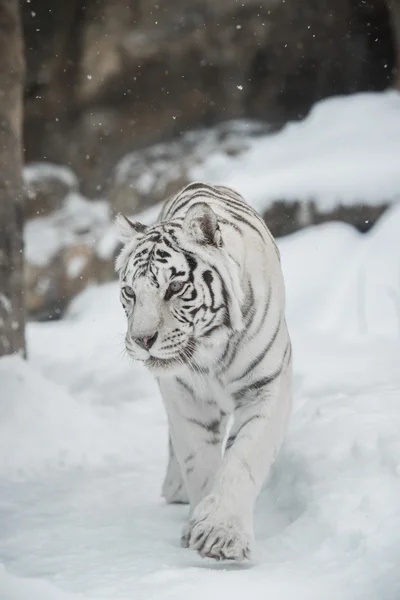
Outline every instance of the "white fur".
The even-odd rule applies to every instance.
[[[255,216],[249,215],[261,233],[239,223],[241,231],[220,223],[216,243],[208,245],[196,243],[203,236],[197,220],[192,226],[186,224],[180,241],[183,247],[195,253],[198,261],[217,266],[228,291],[231,332],[221,331],[200,339],[192,362],[172,371],[156,372],[168,417],[172,446],[162,493],[168,502],[189,501],[191,510],[189,520],[182,537],[182,544],[199,552],[202,556],[240,560],[250,557],[254,541],[253,514],[255,501],[282,443],[291,407],[291,348],[284,317],[285,295],[279,257],[270,233],[261,225]],[[128,328],[139,336],[158,330],[161,340],[172,324],[169,308],[144,282],[137,292],[141,298],[128,320]],[[223,445],[229,415],[233,418],[231,434],[232,446],[223,454]],[[251,289],[255,298],[249,312],[252,317],[247,325],[242,310]],[[218,219],[225,217],[224,207],[210,196],[208,203]],[[123,250],[118,263],[120,270],[126,265],[127,257],[134,247],[133,238],[128,241],[129,251]],[[175,216],[184,216],[194,201],[188,191],[188,202]],[[143,350],[133,349],[137,358],[144,359]],[[162,213],[167,217],[173,198]],[[198,219],[199,209],[191,209],[192,214]],[[261,352],[270,345],[265,357]]]

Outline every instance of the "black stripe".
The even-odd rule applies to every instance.
[[[230,449],[234,443],[236,439],[236,435],[230,435],[228,438],[225,449],[226,451]]]
[[[234,198],[242,202],[241,206],[242,205],[249,206],[253,213],[256,218],[261,222],[267,233],[275,249],[277,255],[280,260],[280,253],[274,238],[271,233],[265,221],[261,215],[256,211],[250,207],[241,195],[236,192],[230,188],[223,186],[216,186],[216,187],[226,191],[226,193],[230,198]]]
[[[172,202],[165,216],[167,218],[174,215],[176,213],[188,202],[197,197],[203,196],[207,196],[208,194],[203,193],[204,188],[205,189],[203,184],[190,184],[179,193]],[[203,191],[201,193],[197,193],[190,194],[189,192],[192,190],[201,190]]]
[[[247,394],[252,392],[257,391],[269,385],[275,381],[280,374],[282,369],[281,365],[275,372],[268,376],[262,378],[248,385],[233,393],[233,397],[238,401],[244,398]]]
[[[207,476],[201,487],[201,491],[205,491],[204,490],[208,484],[209,482],[209,476]]]
[[[205,184],[196,184],[190,188],[198,191],[187,197],[184,192],[190,191],[187,186],[182,192],[173,202],[171,206],[171,213],[178,212],[187,203],[197,198],[206,196],[207,198],[221,202],[224,210],[231,213],[236,218],[240,220],[240,216],[232,211],[233,210],[241,211],[247,216],[256,218],[263,230],[267,230],[266,225],[262,218],[241,196],[230,194],[213,186]],[[245,219],[241,219],[261,235],[260,231],[258,230]],[[232,210],[231,210],[227,207],[232,207]],[[229,200],[229,204],[227,203],[227,199]],[[168,210],[167,217],[170,211]]]
[[[263,417],[260,415],[252,415],[252,416],[248,418],[245,422],[244,421],[236,432],[235,436],[237,439],[237,437],[243,429],[245,427],[251,422],[259,419]]]
[[[256,331],[248,338],[248,342],[254,339],[258,334],[267,316],[269,309],[272,297],[272,287],[271,285],[268,289],[268,295],[267,299],[261,319],[258,325]],[[254,317],[256,313],[254,313],[253,316]],[[253,318],[251,323],[252,325],[253,320]]]
[[[229,200],[230,204],[235,209],[243,212],[248,216],[256,218],[263,230],[267,230],[265,222],[257,211],[256,211],[238,194],[229,188],[224,188],[224,186],[209,186],[205,185],[209,195],[212,199],[219,200],[223,203],[225,209],[227,199]]]
[[[224,353],[220,360],[224,365],[224,370],[228,369],[231,365],[236,356],[237,351],[241,350],[241,343],[244,337],[248,334],[248,330],[252,324],[257,311],[255,309],[254,311],[249,308],[248,319],[245,323],[243,329],[236,335],[232,337],[228,343]],[[229,354],[229,359],[225,363],[225,358],[226,360]],[[252,299],[254,303],[254,294]]]
[[[248,318],[249,312],[253,307],[254,309],[254,291],[252,286],[251,281],[248,281],[248,292],[246,293],[244,301],[241,308],[242,312],[242,316],[246,319]],[[245,325],[248,327],[249,323],[245,321]],[[251,314],[250,317],[251,319]]]
[[[280,260],[280,255],[279,250],[274,239],[265,222],[261,215],[256,211],[246,202],[242,196],[233,190],[224,186],[215,186],[215,188],[210,188],[212,191],[220,189],[223,195],[218,198],[224,200],[227,198],[232,202],[238,210],[242,210],[248,214],[256,218],[259,222],[263,229],[268,235],[275,249],[277,255]],[[216,196],[215,191],[214,194]]]
[[[215,434],[219,433],[220,429],[220,421],[216,419],[208,422],[204,422],[199,420],[195,418],[188,418],[188,421],[200,427],[208,432]]]
[[[208,440],[206,440],[206,443],[210,445],[215,445],[220,444],[221,440],[220,437],[213,437],[212,439]]]
[[[190,270],[189,273],[189,281],[193,282],[194,278],[193,273],[197,266],[197,262],[195,258],[192,254],[188,252],[184,252],[184,256]]]
[[[225,218],[218,216],[218,222],[221,224],[232,227],[235,231],[241,235],[242,235],[242,231],[237,225],[234,221],[231,221]]]
[[[267,345],[264,349],[250,364],[247,368],[234,382],[237,382],[249,375],[254,368],[259,365],[271,348],[276,340],[281,327],[281,321],[279,320],[276,328],[274,332],[272,337]]]
[[[241,215],[237,213],[233,212],[233,209],[225,208],[226,211],[238,221],[246,225],[256,232],[260,237],[263,242],[265,242],[265,239],[262,233],[256,226],[246,219]]]
[[[262,227],[262,231],[267,232],[275,244],[273,239],[264,221],[257,211],[247,204],[243,198],[228,188],[223,189],[205,184],[200,183],[196,184],[191,184],[184,189],[173,201],[165,216],[166,217],[180,210],[188,202],[200,197],[205,196],[211,199],[222,202],[224,210],[231,214],[236,219],[244,223],[258,233],[264,242],[264,238],[260,230],[243,217],[243,213],[247,216],[255,218]],[[192,190],[197,192],[186,196]],[[230,201],[227,207],[227,198]]]
[[[289,341],[290,346],[289,349],[289,356],[287,362],[287,364],[289,364],[292,357],[292,346],[290,340]]]
[[[209,337],[215,330],[220,329],[222,325],[220,324],[210,327],[209,329],[202,333],[201,337]]]
[[[262,225],[264,229],[266,227],[265,223],[259,213],[252,208],[242,197],[225,192],[220,192],[219,194],[215,194],[216,198],[221,200],[225,203],[228,198],[230,205],[234,206],[238,210],[245,212],[248,216],[254,216]]]
[[[257,483],[256,482],[252,473],[251,470],[250,466],[247,461],[243,460],[242,459],[241,463],[247,472],[253,484]]]
[[[223,303],[219,308],[225,308],[225,314],[224,325],[229,328],[231,328],[231,321],[229,307],[229,295],[224,281],[222,277],[218,271],[217,273],[219,277],[222,289]]]
[[[172,255],[168,252],[161,249],[157,249],[156,251],[156,255],[162,258],[170,258],[171,256]]]
[[[282,360],[281,366],[283,370],[283,368],[285,361],[287,355],[289,354],[289,358],[287,362],[288,365],[290,360],[292,350],[290,338],[288,340],[285,350]]]
[[[190,320],[186,318],[186,315],[181,315],[181,313],[174,309],[172,309],[171,312],[176,319],[181,323],[186,324],[191,322]]]
[[[176,381],[183,387],[184,387],[187,392],[194,398],[195,398],[195,393],[193,389],[184,381],[181,378],[177,377],[176,376]]]
[[[215,296],[214,291],[212,287],[213,277],[211,270],[207,270],[203,272],[202,276],[203,280],[205,283],[209,292],[211,300],[211,309],[213,312],[215,301]]]

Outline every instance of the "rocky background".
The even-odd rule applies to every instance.
[[[26,260],[26,298],[29,315],[38,318],[54,318],[62,315],[70,299],[90,281],[105,281],[113,277],[112,252],[98,251],[100,222],[103,236],[111,214],[121,209],[130,214],[148,208],[188,181],[188,170],[216,147],[227,153],[240,153],[246,146],[246,136],[277,130],[290,120],[303,119],[316,101],[329,96],[368,90],[381,90],[396,84],[400,20],[397,0],[195,0],[23,0],[22,7],[26,63],[24,139],[25,164],[40,163],[39,167],[25,169],[27,227],[34,230],[37,217],[48,217],[59,229],[59,238],[46,262]],[[286,234],[299,227],[333,217],[347,220],[362,229],[374,222],[387,205],[366,208],[361,204],[321,216],[311,202],[307,208],[278,197],[266,216],[274,235]],[[245,136],[237,119],[252,120]],[[69,170],[46,168],[46,163],[66,166]],[[69,222],[68,235],[61,224]],[[151,184],[145,186],[145,172]]]
[[[40,0],[31,0],[22,4],[27,66],[25,97],[25,157],[27,162],[45,160],[68,165],[78,174],[85,196],[96,196],[108,186],[114,165],[126,152],[178,136],[189,129],[208,126],[233,118],[256,118],[278,128],[288,120],[303,118],[315,101],[334,94],[383,89],[392,82],[395,64],[395,47],[390,14],[385,0],[196,0]]]

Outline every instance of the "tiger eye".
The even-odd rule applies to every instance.
[[[171,282],[166,292],[165,296],[165,300],[168,301],[172,296],[180,291],[184,286],[184,282],[179,281],[175,281]]]
[[[180,291],[183,287],[184,283],[180,281],[173,281],[170,285],[169,287],[171,291],[175,293]]]
[[[123,289],[123,293],[129,298],[135,298],[135,293],[132,287],[130,286],[125,286]]]

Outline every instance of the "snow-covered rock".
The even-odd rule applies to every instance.
[[[32,163],[26,166],[23,170],[24,193],[25,197],[24,210],[25,219],[28,219],[49,214],[58,209],[62,208],[64,202],[68,195],[73,193],[77,193],[79,188],[78,180],[75,174],[67,167],[50,163],[44,162],[42,163]]]
[[[383,93],[366,93],[334,98],[318,102],[305,120],[289,124],[277,133],[266,132],[259,123],[243,121],[229,122],[213,129],[187,133],[177,142],[156,145],[146,150],[129,153],[117,166],[109,200],[88,201],[76,192],[69,192],[59,208],[46,216],[28,221],[25,228],[27,270],[27,305],[30,313],[44,317],[61,315],[71,299],[89,283],[113,279],[113,261],[119,246],[111,215],[118,210],[149,223],[157,218],[160,208],[158,203],[183,185],[196,179],[230,186],[238,190],[260,212],[275,235],[284,235],[310,225],[335,220],[352,223],[361,231],[368,230],[391,204],[396,204],[400,198],[400,93],[391,91]],[[70,189],[77,183],[72,173],[41,165],[25,173],[26,181],[45,180],[55,174]]]
[[[110,197],[113,208],[118,212],[133,213],[140,212],[153,205],[163,201],[182,187],[192,181],[192,170],[206,162],[210,155],[239,156],[251,147],[254,137],[266,133],[268,127],[264,124],[253,121],[228,121],[214,128],[188,132],[175,141],[155,145],[148,148],[129,153],[116,166],[110,193]]]
[[[59,318],[72,298],[92,281],[99,283],[112,279],[115,275],[112,262],[117,244],[116,240],[112,250],[109,255],[97,251],[97,246],[101,245],[104,235],[112,223],[108,204],[105,200],[89,201],[76,192],[71,192],[64,198],[60,207],[47,215],[28,220],[24,230],[25,252],[25,288],[26,306],[29,314],[42,318]]]
[[[252,205],[262,213],[276,200],[314,202],[319,212],[329,212],[339,205],[369,204],[374,205],[400,200],[400,171],[398,158],[400,154],[400,94],[397,90],[383,93],[363,93],[326,99],[316,103],[305,120],[287,124],[279,133],[261,136],[253,140],[250,147],[239,156],[230,156],[220,152],[210,154],[205,162],[190,171],[191,178],[232,186],[245,196]]]

